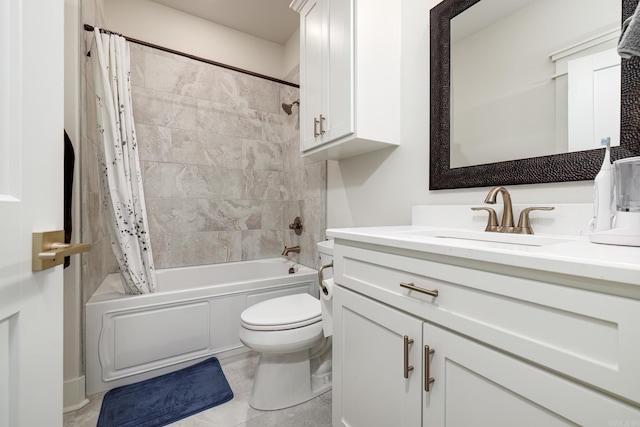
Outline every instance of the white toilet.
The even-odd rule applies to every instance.
[[[253,408],[261,410],[275,410],[297,405],[331,389],[331,336],[326,337],[323,330],[322,305],[331,301],[321,301],[308,294],[295,294],[264,301],[249,307],[241,314],[240,340],[248,347],[261,353],[255,376],[252,394],[249,403]],[[333,251],[333,241],[317,243],[322,265],[327,265],[332,261]],[[331,277],[331,269],[325,269],[322,274],[325,280]]]

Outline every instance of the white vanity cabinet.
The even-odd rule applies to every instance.
[[[296,0],[290,6],[300,14],[300,148],[303,156],[333,159],[345,158],[369,151],[400,144],[400,21],[401,3],[396,0]]]
[[[340,287],[336,287],[334,294],[334,324],[333,359],[341,362],[333,364],[333,426],[383,426],[406,427],[419,425],[421,421],[421,400],[420,353],[422,337],[422,320]],[[405,351],[407,355],[407,371],[405,379]],[[407,338],[406,346],[404,340],[405,334]]]
[[[497,426],[544,427],[573,425],[588,426],[610,426],[622,422],[629,425],[640,422],[640,408],[634,407],[547,370],[468,338],[426,322],[424,326],[423,344],[433,350],[429,363],[430,377],[434,379],[429,392],[425,392],[422,414],[422,426]]]
[[[634,298],[597,292],[600,285],[622,288],[622,284],[567,276],[473,260],[396,248],[387,242],[384,246],[337,239],[334,248],[334,329],[333,426],[395,426],[545,426],[564,425],[603,426],[640,424],[640,301]],[[407,347],[408,378],[404,378],[405,356],[404,335],[413,340]],[[437,296],[425,294],[420,290],[437,291]]]

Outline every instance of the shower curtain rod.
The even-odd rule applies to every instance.
[[[238,72],[274,82],[297,88],[299,88],[298,84],[293,83],[254,72],[215,61],[182,52],[136,39],[125,36],[119,33],[100,28],[101,33],[118,35],[123,37],[129,42],[156,49],[181,56],[198,61]],[[84,31],[94,31],[94,27],[84,23]],[[86,56],[90,56],[90,52],[88,52]]]

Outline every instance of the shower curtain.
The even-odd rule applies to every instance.
[[[100,159],[100,167],[103,201],[110,240],[118,263],[125,292],[129,294],[143,294],[156,292],[156,279],[149,236],[148,222],[146,212],[132,108],[130,74],[130,56],[128,43],[124,37],[112,34],[103,34],[95,27],[91,51],[91,59],[97,118],[97,134],[104,147],[104,152]]]

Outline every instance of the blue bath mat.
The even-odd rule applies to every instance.
[[[137,383],[116,388],[106,393],[103,400],[97,427],[157,427],[166,425],[228,401],[233,398],[233,393],[216,357],[204,361],[181,370]]]

